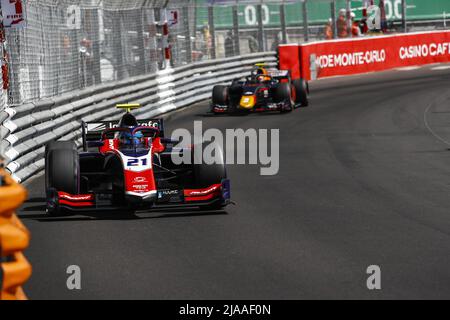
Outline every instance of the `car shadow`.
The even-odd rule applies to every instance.
[[[26,201],[26,203],[44,203],[46,202],[46,198],[42,197],[34,197],[36,198],[31,198]]]
[[[198,117],[209,118],[221,118],[228,117],[226,118],[233,117],[247,117],[255,114],[250,113],[234,114],[223,113],[223,114],[205,113],[201,113],[203,114],[199,114],[195,115]]]
[[[236,118],[251,117],[249,118],[258,117],[268,116],[281,115],[285,115],[289,114],[288,112],[284,113],[282,113],[278,111],[266,111],[264,112],[254,112],[250,113],[234,114],[226,114],[228,113],[221,114],[205,113],[196,115],[197,117],[210,118]]]
[[[39,222],[65,222],[100,221],[117,221],[140,220],[144,220],[167,219],[176,218],[199,217],[228,215],[229,213],[224,210],[218,210],[204,211],[188,209],[169,209],[150,211],[142,211],[134,213],[129,213],[121,211],[113,211],[73,213],[62,214],[58,216],[50,216],[45,213],[45,206],[41,206],[25,207],[19,212],[18,217],[23,220],[31,220]],[[26,212],[34,212],[34,214],[26,214]]]

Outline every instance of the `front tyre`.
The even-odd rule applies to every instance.
[[[49,155],[52,151],[57,150],[66,150],[70,152],[70,150],[74,150],[77,151],[77,147],[75,143],[72,141],[52,141],[47,144],[45,148],[45,162],[46,166],[45,175],[45,182],[46,190],[50,189],[51,187],[50,183],[49,182],[49,171],[51,170],[47,170],[48,164],[50,162],[49,157]]]
[[[225,159],[224,154],[222,148],[218,144],[214,144],[214,150],[216,150],[216,154],[214,155],[216,160],[213,164],[206,164],[202,156],[201,158],[199,154],[203,154],[203,145],[198,145],[194,146],[193,154],[194,161],[193,168],[194,182],[195,188],[202,189],[207,188],[213,185],[217,184],[221,184],[223,180],[227,179],[227,175],[225,163]],[[217,202],[211,205],[201,207],[202,210],[221,210],[224,206],[222,202],[218,200]],[[194,148],[201,148],[202,152],[197,155]]]
[[[229,99],[229,88],[226,86],[220,85],[218,85],[213,88],[212,100],[213,104],[217,105],[224,106],[228,105]]]
[[[80,169],[78,153],[75,146],[68,144],[55,145],[48,150],[46,156],[46,190],[52,189],[74,195],[79,194]]]
[[[78,152],[72,145],[65,143],[67,144],[55,144],[49,147],[46,153],[46,171],[45,169],[46,183],[47,213],[52,216],[58,216],[63,213],[59,205],[58,192],[63,192],[74,195],[79,194],[80,182],[80,169]]]

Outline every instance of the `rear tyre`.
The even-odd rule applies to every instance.
[[[202,189],[207,188],[215,184],[221,184],[223,180],[227,179],[227,173],[226,171],[224,154],[222,148],[217,144],[214,146],[216,151],[215,158],[221,161],[216,161],[219,163],[209,164],[204,163],[203,159],[199,159],[197,153],[193,152],[194,163],[193,167],[194,181],[195,188]],[[202,210],[219,210],[225,206],[219,201],[211,205],[201,207]],[[203,148],[200,150],[204,150],[202,145],[197,145],[193,148]]]
[[[294,105],[294,103],[292,95],[292,90],[291,86],[287,83],[281,83],[276,87],[275,94],[275,102],[278,103],[283,103],[285,107],[280,111],[283,113],[289,112],[293,111]]]
[[[238,109],[236,104],[232,103],[233,104],[230,104],[228,109],[228,113],[232,115],[241,115],[244,113],[242,112]]]
[[[293,81],[293,85],[295,89],[295,95],[296,97],[295,102],[296,104],[300,104],[301,107],[308,107],[309,105],[309,100],[308,96],[309,92],[308,83],[303,79],[297,79]]]

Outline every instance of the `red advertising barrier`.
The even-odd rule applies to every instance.
[[[308,80],[333,76],[358,74],[363,73],[388,70],[401,67],[450,62],[450,31],[418,33],[340,40],[317,42],[299,45],[282,45],[279,49],[280,69],[290,70],[294,79],[300,77]]]

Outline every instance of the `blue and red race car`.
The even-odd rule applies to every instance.
[[[243,79],[235,79],[230,86],[218,85],[213,88],[211,111],[215,114],[221,114],[225,113],[234,114],[238,113],[243,114],[251,112],[278,111],[283,113],[292,111],[298,107],[305,107],[309,105],[308,95],[309,91],[308,83],[302,79],[292,80],[289,71],[273,69],[267,69],[264,64],[257,64],[255,68],[247,78]]]
[[[216,164],[204,164],[201,159],[195,159],[197,152],[193,152],[195,148],[202,148],[201,144],[183,148],[175,148],[179,142],[164,138],[164,121],[160,119],[137,120],[130,112],[140,105],[118,105],[119,108],[127,109],[127,113],[118,121],[111,121],[92,123],[83,123],[83,152],[78,152],[75,142],[53,142],[47,145],[45,157],[46,165],[47,213],[57,215],[64,211],[84,211],[115,210],[136,211],[160,208],[196,207],[211,210],[221,209],[230,203],[230,182],[227,178],[224,162]],[[190,152],[192,159],[189,163],[178,165],[173,162],[172,154],[181,154]]]

